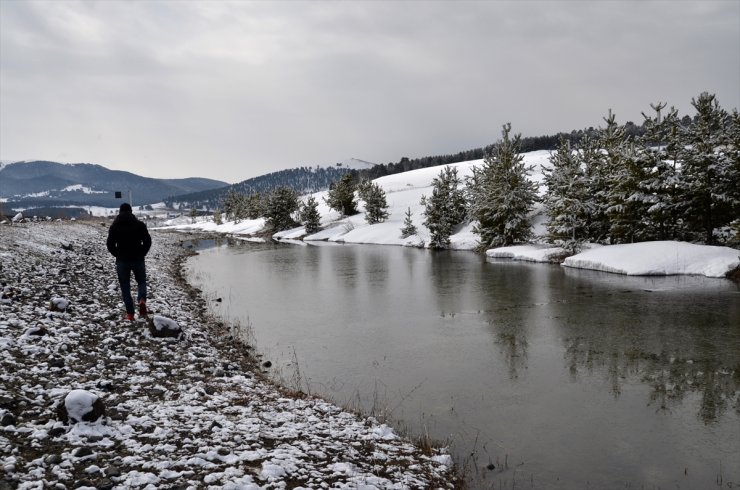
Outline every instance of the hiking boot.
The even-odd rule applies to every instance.
[[[124,317],[124,319],[130,321],[134,321],[134,313],[126,313]]]
[[[146,302],[143,298],[142,300],[140,300],[138,305],[139,307],[139,313],[140,317],[145,318],[148,316],[148,311],[146,307]]]

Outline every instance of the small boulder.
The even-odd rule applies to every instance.
[[[57,311],[62,312],[66,311],[70,304],[68,300],[60,297],[56,297],[51,299],[49,309],[52,311]]]
[[[101,398],[89,391],[80,389],[70,391],[61,403],[57,406],[57,414],[59,419],[66,423],[68,422],[75,423],[82,421],[93,422],[105,415],[105,408]]]
[[[48,334],[48,331],[42,326],[35,326],[29,328],[24,332],[23,336],[26,337],[40,337],[44,336]]]
[[[16,423],[16,419],[14,415],[13,414],[9,412],[5,412],[0,420],[0,425],[4,427],[9,426],[14,426]]]
[[[148,321],[149,331],[153,337],[163,338],[167,337],[176,338],[182,334],[182,330],[174,320],[158,315],[153,315]]]

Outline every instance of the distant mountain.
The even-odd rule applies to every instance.
[[[6,201],[3,206],[7,209],[64,206],[94,206],[115,207],[121,204],[124,200],[115,198],[115,191],[121,191],[126,201],[131,190],[134,207],[161,202],[170,196],[229,186],[226,182],[202,178],[166,179],[147,178],[128,172],[111,170],[99,165],[83,163],[75,164],[67,164],[45,161],[22,162],[7,163],[0,167],[0,199]]]
[[[312,167],[302,167],[274,172],[245,180],[227,187],[176,196],[165,200],[166,204],[171,207],[188,209],[192,207],[211,210],[220,208],[224,199],[229,192],[238,192],[243,194],[268,193],[279,187],[289,187],[302,194],[317,192],[329,188],[332,183],[338,181],[345,173],[372,169],[376,164],[362,160],[351,158],[334,164]]]

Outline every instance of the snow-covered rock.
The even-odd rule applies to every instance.
[[[67,299],[59,297],[55,297],[50,300],[50,311],[59,311],[61,312],[66,311],[70,304],[70,303]]]
[[[154,315],[150,320],[150,333],[155,337],[173,337],[175,338],[181,336],[182,330],[175,320],[159,315]]]
[[[68,393],[58,408],[58,413],[59,419],[66,423],[67,422],[77,423],[82,421],[91,422],[95,421],[105,414],[105,408],[103,403],[99,396],[89,391],[81,389],[75,389]]]

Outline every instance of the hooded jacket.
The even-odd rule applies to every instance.
[[[119,260],[144,260],[151,246],[151,238],[147,228],[146,224],[140,221],[131,213],[122,212],[116,218],[110,228],[106,244],[109,252]]]

